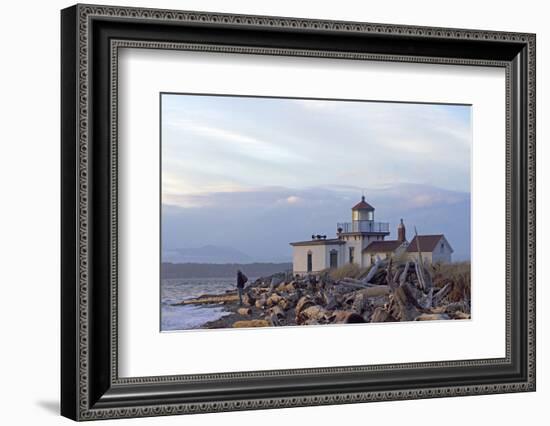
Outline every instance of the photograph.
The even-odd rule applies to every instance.
[[[349,9],[337,3],[332,10],[317,9],[318,3],[279,9],[251,2],[251,8],[209,5],[206,10],[164,9],[162,4],[125,6],[86,4],[64,5],[53,26],[44,9],[34,27],[53,43],[51,53],[42,42],[28,65],[60,56],[38,89],[31,83],[35,98],[60,101],[40,125],[15,123],[12,141],[24,130],[36,130],[40,155],[30,155],[28,143],[10,144],[21,150],[22,166],[9,154],[14,194],[36,206],[57,206],[40,226],[57,234],[45,240],[49,256],[37,256],[38,270],[47,278],[46,258],[59,277],[60,293],[40,278],[39,325],[50,316],[59,336],[35,333],[56,344],[49,357],[39,364],[49,380],[30,386],[41,399],[35,406],[77,421],[186,415],[249,416],[254,422],[281,423],[273,409],[320,406],[337,421],[368,402],[369,420],[386,421],[388,413],[373,406],[408,406],[399,420],[425,419],[426,403],[439,419],[453,412],[470,413],[472,422],[491,403],[502,424],[519,424],[542,405],[536,337],[547,321],[537,321],[537,190],[546,187],[537,177],[537,110],[537,77],[546,73],[538,50],[550,33],[542,15],[528,6],[495,14],[495,7],[474,14],[464,6],[445,14],[436,7],[385,7],[382,3]],[[53,170],[57,194],[44,203],[45,188],[25,166],[35,160]],[[11,327],[30,355],[44,342],[20,338],[22,329],[35,327],[37,315],[24,316],[18,303],[9,318],[30,318],[29,327]],[[30,97],[20,94],[28,75],[23,85],[13,78],[15,108]],[[44,143],[48,128],[60,136],[60,150]],[[10,250],[28,266],[25,250],[11,243]],[[33,411],[15,403],[14,418]],[[18,242],[25,226],[9,226]],[[9,283],[20,283],[22,267],[18,267]],[[30,191],[16,180],[28,174]],[[19,377],[10,388],[29,384]],[[15,208],[16,216],[36,208]],[[60,243],[58,252],[50,247],[56,237]]]
[[[160,93],[161,178],[160,331],[169,332],[186,330],[357,324],[389,322],[471,320],[471,293],[470,289],[472,105],[374,101],[351,99],[319,99],[182,93]]]

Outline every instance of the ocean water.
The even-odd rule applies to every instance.
[[[187,305],[171,306],[176,303],[205,294],[221,294],[228,290],[234,290],[236,285],[236,278],[187,278],[183,279],[161,279],[161,331],[187,330],[199,328],[207,322],[218,319],[231,313],[224,310],[224,306],[200,305]]]

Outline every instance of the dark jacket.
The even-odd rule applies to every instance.
[[[244,288],[245,284],[248,280],[247,276],[243,273],[240,270],[237,274],[237,287],[240,288]]]

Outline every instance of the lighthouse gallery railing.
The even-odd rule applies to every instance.
[[[389,232],[389,223],[383,222],[378,222],[366,220],[360,220],[362,221],[345,222],[341,223],[337,223],[337,228],[342,230],[341,232],[347,233],[350,232],[366,232],[381,233],[385,233]]]

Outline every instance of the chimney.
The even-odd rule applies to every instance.
[[[403,222],[403,219],[400,219],[400,223],[397,228],[397,239],[402,242],[405,242],[406,240],[406,231],[405,226]]]

